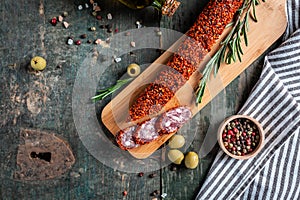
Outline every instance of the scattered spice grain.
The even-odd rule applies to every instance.
[[[65,21],[63,22],[63,26],[67,29],[69,27],[69,23]]]
[[[71,38],[70,37],[67,41],[68,46],[69,45],[72,45],[74,42],[75,41]]]
[[[58,17],[58,21],[61,22],[63,21],[63,18],[60,14]]]
[[[157,176],[157,174],[155,173],[153,173],[149,175],[149,178],[153,178]]]
[[[177,171],[177,166],[173,164],[172,163],[170,170],[173,171]]]
[[[117,63],[121,62],[122,59],[119,57],[118,57],[113,60]]]
[[[96,6],[92,8],[94,9],[93,10],[96,12],[102,11],[101,10],[100,6]]]
[[[139,178],[140,177],[143,177],[145,175],[143,174],[145,173],[142,172],[138,173]]]
[[[56,26],[57,22],[57,18],[55,17],[53,17],[50,22],[53,26]]]
[[[112,20],[112,14],[110,13],[107,14],[107,19],[110,20]]]
[[[112,39],[108,38],[104,41],[108,44],[112,41],[110,40]]]
[[[83,39],[87,38],[87,34],[83,34],[79,37]]]
[[[94,43],[96,44],[100,44],[102,40],[100,39],[96,39]]]
[[[102,16],[101,15],[97,15],[96,18],[98,20],[102,20]]]
[[[83,6],[82,5],[78,5],[78,10],[82,10],[83,8]]]
[[[109,33],[112,33],[114,31],[112,30],[114,29],[111,28],[107,29],[108,34]]]
[[[136,43],[133,41],[131,42],[130,43],[131,48],[132,47],[136,47]]]
[[[156,196],[160,194],[160,191],[159,190],[155,190],[149,195],[152,196]]]
[[[77,45],[81,45],[81,41],[79,40],[78,40],[74,43]]]

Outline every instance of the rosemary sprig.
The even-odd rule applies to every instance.
[[[237,13],[236,18],[233,22],[227,25],[225,28],[232,27],[232,29],[221,43],[221,47],[219,49],[212,57],[206,65],[203,72],[202,71],[203,76],[199,84],[198,88],[196,92],[197,96],[196,102],[201,103],[204,93],[205,88],[208,81],[213,70],[215,77],[220,67],[221,63],[229,64],[237,61],[237,58],[241,63],[242,59],[243,51],[241,45],[241,38],[243,37],[245,45],[248,46],[248,42],[247,33],[249,30],[249,17],[255,22],[257,22],[257,18],[255,8],[260,2],[260,0],[245,0],[243,4]],[[266,0],[261,0],[264,2]]]
[[[127,78],[129,79],[117,80],[116,84],[105,89],[99,90],[98,92],[99,94],[91,98],[94,102],[99,101],[97,100],[101,100],[105,98],[119,89],[124,85],[134,79],[132,78]]]

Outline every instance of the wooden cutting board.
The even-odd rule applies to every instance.
[[[242,63],[238,62],[228,65],[222,64],[219,70],[217,77],[212,76],[207,85],[204,96],[201,103],[197,105],[195,103],[195,98],[193,90],[197,85],[201,76],[196,72],[190,79],[175,95],[175,97],[164,107],[167,108],[172,107],[175,98],[183,105],[189,105],[191,108],[194,115],[206,105],[221,91],[264,52],[284,33],[287,23],[285,10],[286,0],[265,0],[267,1],[257,6],[256,10],[258,19],[257,23],[250,21],[250,29],[248,33],[249,44],[247,48],[243,45],[244,54],[242,58]],[[159,63],[166,63],[171,55],[168,51],[163,54],[152,64],[114,98],[112,100],[102,111],[102,120],[104,124],[113,135],[114,135],[129,124],[124,122],[128,116],[128,107],[142,89],[142,85],[154,78],[159,68]],[[128,151],[131,155],[139,159],[147,158],[169,139],[173,134],[168,135],[164,135],[157,140]],[[222,39],[229,30],[225,31],[218,42],[216,44],[208,57],[213,55]],[[169,48],[170,52],[174,51],[184,38],[184,36]]]

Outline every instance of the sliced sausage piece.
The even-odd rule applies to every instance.
[[[120,131],[117,135],[116,138],[116,140],[121,149],[126,150],[134,148],[139,146],[140,145],[136,144],[133,138],[133,134],[135,131],[137,127],[138,126],[132,126],[130,127],[129,127]]]
[[[155,126],[156,126],[157,117],[155,117],[151,119],[144,122],[138,126],[133,136],[134,139],[137,144],[145,144],[150,142],[158,138],[159,134],[157,131]]]
[[[161,134],[168,134],[176,132],[183,124],[189,120],[192,116],[191,110],[188,107],[184,106],[180,106],[182,107],[177,107],[169,110],[161,115],[157,121],[156,124],[157,131]]]

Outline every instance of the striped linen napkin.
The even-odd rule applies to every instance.
[[[253,90],[249,98],[239,113],[251,116],[260,122],[265,131],[265,145],[261,152],[253,158],[246,160],[238,160],[231,158],[220,150],[217,155],[208,175],[196,199],[227,199],[281,199],[285,200],[296,199],[300,199],[300,95],[300,31],[299,27],[300,15],[300,0],[288,0],[287,4],[288,26],[284,38],[285,42],[277,49],[270,53],[266,56],[263,70],[260,78]]]

